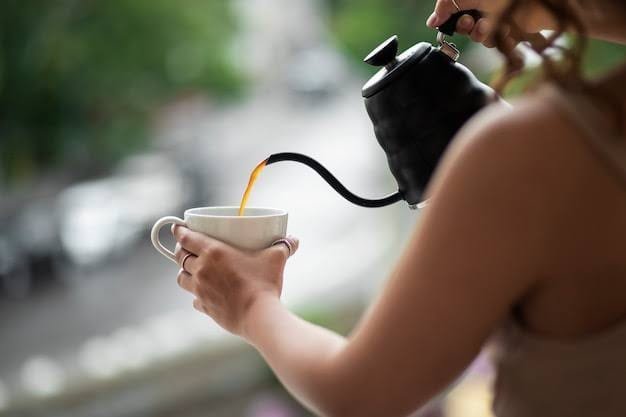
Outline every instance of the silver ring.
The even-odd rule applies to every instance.
[[[189,274],[190,272],[185,269],[185,262],[191,255],[192,257],[192,253],[187,253],[183,258],[181,263],[181,267],[183,270],[184,271]]]
[[[451,0],[453,4],[456,8],[459,11],[457,12],[461,12],[462,11],[457,2],[455,1],[457,0]]]
[[[291,242],[287,239],[286,238],[282,238],[275,241],[270,245],[273,246],[283,243],[281,244],[285,244],[288,249],[289,253],[289,255],[290,257],[293,253],[293,246]]]

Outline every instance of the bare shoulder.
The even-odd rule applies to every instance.
[[[437,177],[433,182],[433,188],[449,176],[458,176],[465,186],[471,186],[477,189],[487,186],[487,190],[494,198],[497,191],[502,196],[509,195],[516,198],[518,204],[532,203],[531,197],[535,199],[553,194],[556,188],[563,189],[568,181],[567,170],[568,150],[564,147],[568,133],[568,126],[550,104],[536,97],[529,97],[518,101],[511,107],[503,105],[490,106],[475,117],[461,130],[446,154],[437,173]]]
[[[480,218],[485,227],[497,231],[493,237],[493,242],[508,242],[511,251],[528,255],[526,262],[543,263],[543,257],[559,245],[563,230],[571,227],[564,213],[573,201],[581,199],[580,189],[576,176],[570,174],[577,169],[578,162],[569,155],[570,150],[565,148],[568,127],[550,105],[532,96],[519,101],[511,108],[501,105],[494,105],[479,114],[464,127],[448,150],[427,192],[436,207],[432,209],[449,218],[453,216],[466,216],[469,222]]]
[[[551,261],[558,258],[557,249],[563,252],[563,259],[583,249],[562,244],[569,236],[571,242],[589,241],[590,236],[600,239],[624,221],[623,211],[626,207],[626,195],[608,171],[590,151],[576,126],[550,102],[536,94],[518,100],[513,107],[494,105],[481,112],[464,127],[446,154],[427,193],[435,200],[440,198],[462,205],[475,216],[488,215],[497,227],[509,231],[518,238],[526,237],[528,245],[535,245],[539,257],[544,250],[551,254]],[[580,223],[583,218],[592,219],[601,218],[603,223],[597,221]]]
[[[597,185],[589,185],[591,170],[602,172],[604,167],[600,166],[590,151],[579,129],[550,101],[539,95],[530,95],[516,101],[512,107],[501,105],[493,105],[481,112],[464,127],[451,147],[442,166],[443,172],[455,165],[460,169],[473,167],[485,175],[495,175],[493,182],[499,181],[509,186],[515,186],[518,191],[533,189],[534,197],[544,197],[556,204],[562,203],[575,195],[580,196],[581,186],[588,185],[592,188]],[[594,177],[593,182],[600,180]],[[557,200],[557,195],[563,198]]]
[[[513,168],[518,167],[540,169],[542,166],[547,169],[559,162],[556,158],[563,154],[564,138],[574,132],[573,126],[567,123],[551,103],[538,96],[529,96],[516,101],[513,106],[508,106],[499,104],[490,106],[473,118],[461,131],[451,150],[454,157],[458,157],[460,153],[469,154],[479,158],[489,158],[484,167],[505,165]],[[526,172],[527,176],[533,172]]]
[[[496,175],[493,182],[516,187],[520,191],[524,190],[532,192],[534,197],[543,199],[545,210],[551,203],[557,210],[562,210],[562,205],[580,201],[583,194],[588,199],[613,203],[624,200],[625,194],[622,186],[609,169],[606,162],[600,159],[592,149],[593,145],[570,116],[556,104],[541,94],[532,94],[516,101],[513,106],[495,105],[478,114],[459,134],[448,155],[447,167],[463,162],[458,168],[473,166],[485,175]]]

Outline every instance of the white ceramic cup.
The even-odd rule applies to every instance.
[[[162,245],[159,239],[159,233],[162,227],[172,224],[183,225],[194,231],[199,232],[241,249],[254,250],[260,250],[268,247],[277,240],[286,236],[288,215],[286,211],[280,209],[252,207],[246,208],[244,216],[238,216],[239,207],[208,207],[187,209],[184,213],[184,220],[173,216],[164,217],[156,221],[151,232],[151,239],[154,246],[164,256],[177,263],[174,253]]]

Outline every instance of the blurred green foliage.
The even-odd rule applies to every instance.
[[[434,1],[406,0],[327,0],[330,14],[330,23],[332,32],[339,47],[355,59],[361,60],[376,46],[389,37],[395,34],[399,36],[400,49],[403,50],[420,41],[435,43],[437,32],[425,26],[426,19],[433,11]],[[455,37],[454,42],[462,49],[468,42],[467,37]],[[377,68],[359,65],[364,71],[375,72]]]
[[[587,47],[584,61],[585,71],[588,76],[596,76],[615,66],[626,59],[626,45],[622,45],[596,40],[590,40]]]
[[[0,181],[36,176],[48,167],[81,162],[94,169],[107,167],[123,155],[144,146],[147,140],[150,113],[159,105],[177,94],[198,90],[222,97],[238,91],[242,82],[228,60],[228,42],[236,28],[226,0],[187,0],[183,3],[164,0],[63,0],[44,2],[33,0],[5,0],[0,5]]]

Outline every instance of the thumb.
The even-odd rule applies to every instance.
[[[444,24],[452,15],[460,11],[472,10],[473,9],[478,10],[483,13],[491,13],[496,6],[492,3],[503,3],[502,1],[468,0],[437,0],[435,7],[433,12],[427,21],[427,26],[434,28]]]

